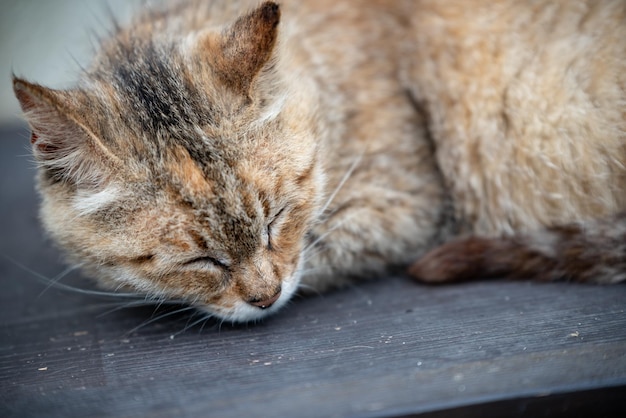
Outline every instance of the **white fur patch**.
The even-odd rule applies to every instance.
[[[241,322],[255,321],[275,313],[285,305],[290,300],[297,289],[300,281],[301,273],[299,268],[291,277],[283,280],[281,294],[278,300],[269,308],[262,310],[243,301],[236,302],[233,308],[227,309],[220,306],[202,305],[198,305],[198,308],[218,317],[228,321]]]
[[[73,207],[79,214],[79,216],[85,216],[96,212],[109,205],[120,198],[122,193],[118,187],[114,186],[110,186],[100,191],[91,193],[85,192],[79,192],[74,198],[73,203]]]
[[[287,95],[283,95],[274,99],[263,111],[258,119],[252,124],[256,127],[259,127],[277,118],[285,107],[287,99]]]

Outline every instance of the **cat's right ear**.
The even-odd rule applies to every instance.
[[[201,42],[201,46],[212,59],[212,65],[219,78],[231,89],[246,96],[250,93],[250,88],[254,80],[271,58],[274,47],[276,43],[280,18],[280,9],[277,3],[271,2],[265,2],[251,12],[241,17],[218,35],[209,32]]]
[[[70,181],[87,185],[95,185],[103,183],[107,177],[106,163],[115,163],[117,159],[102,143],[88,127],[72,96],[71,92],[54,90],[13,77],[13,86],[15,94],[31,127],[31,142],[34,156],[42,168],[46,169],[54,180]]]

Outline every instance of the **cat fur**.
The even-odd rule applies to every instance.
[[[191,0],[175,2],[142,12],[129,26],[120,26],[106,40],[75,88],[57,91],[14,77],[14,90],[32,128],[33,152],[39,164],[38,188],[42,197],[41,217],[46,230],[66,252],[70,260],[110,289],[129,288],[157,299],[181,299],[222,318],[237,321],[255,320],[280,309],[299,288],[319,291],[406,268],[418,279],[434,282],[500,277],[614,283],[624,281],[626,218],[626,2],[616,0],[436,1],[329,0],[272,2]]]

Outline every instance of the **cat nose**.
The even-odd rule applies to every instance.
[[[249,304],[262,309],[266,309],[272,306],[279,298],[281,294],[281,289],[279,289],[273,296],[267,299],[262,300],[256,299],[252,299],[248,301]]]

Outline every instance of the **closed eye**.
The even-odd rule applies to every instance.
[[[183,265],[193,267],[203,268],[210,267],[216,267],[227,270],[231,267],[230,266],[227,261],[210,256],[204,256],[200,257],[197,257],[188,261],[184,262]]]
[[[279,211],[278,211],[271,221],[269,223],[268,222],[266,234],[267,232],[267,247],[269,250],[273,250],[274,248],[272,244],[272,229],[273,227],[280,218],[284,211],[285,211],[285,207],[284,207]]]

